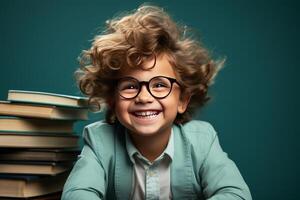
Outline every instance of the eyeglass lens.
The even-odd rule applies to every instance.
[[[133,98],[137,96],[143,84],[147,85],[147,89],[151,94],[151,95],[157,98],[163,98],[169,94],[171,90],[172,86],[172,83],[168,78],[164,77],[154,77],[148,82],[140,82],[137,80],[133,78],[126,78],[119,81],[118,86],[118,90],[121,96],[125,98]]]

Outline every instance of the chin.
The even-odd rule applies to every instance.
[[[136,135],[148,137],[146,136],[152,136],[157,134],[158,132],[159,134],[159,130],[157,130],[149,128],[136,128],[138,129],[134,128],[136,129],[129,129],[131,133]]]
[[[171,130],[171,128],[159,126],[158,127],[154,125],[144,126],[138,125],[140,126],[134,126],[128,129],[134,134],[140,136],[150,137],[155,135],[162,134],[169,132],[168,128],[169,129]]]

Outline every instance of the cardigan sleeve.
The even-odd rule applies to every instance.
[[[84,199],[93,200],[97,200],[104,199],[106,188],[105,178],[106,176],[105,171],[100,159],[96,156],[95,149],[93,149],[97,147],[94,146],[87,129],[85,129],[84,134],[84,141],[85,143],[83,149],[68,178],[64,186],[62,197],[62,200],[86,200]]]
[[[206,157],[201,167],[200,172],[201,182],[203,189],[203,193],[207,200],[251,200],[252,198],[248,187],[235,164],[232,160],[228,158],[227,154],[223,151],[219,143],[218,137],[215,131],[210,124],[210,130],[213,134],[212,135],[212,142],[209,149]]]

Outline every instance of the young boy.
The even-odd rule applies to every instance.
[[[82,66],[78,76],[79,84],[81,91],[90,97],[91,103],[98,103],[100,108],[103,103],[107,104],[106,120],[94,123],[85,127],[83,135],[85,143],[82,152],[71,173],[64,187],[62,200],[133,199],[209,199],[214,200],[251,199],[251,194],[238,169],[234,163],[220,147],[217,135],[213,127],[208,122],[191,120],[192,114],[208,100],[207,93],[208,87],[212,82],[221,65],[211,59],[207,51],[196,40],[186,37],[185,30],[178,25],[160,8],[153,6],[142,6],[134,12],[107,22],[107,30],[102,34],[96,37],[90,50],[84,52],[81,60]]]

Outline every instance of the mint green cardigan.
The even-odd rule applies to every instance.
[[[171,190],[173,199],[208,199],[213,200],[252,199],[249,189],[234,162],[228,158],[227,154],[221,149],[217,135],[214,129],[209,123],[202,121],[192,121],[182,125],[173,125],[174,143],[174,157],[171,166]],[[83,134],[85,144],[81,154],[66,182],[63,191],[62,200],[88,200],[111,199],[129,199],[132,188],[133,167],[125,147],[125,140],[124,127],[120,125],[112,125],[102,122],[96,122],[85,127]]]

